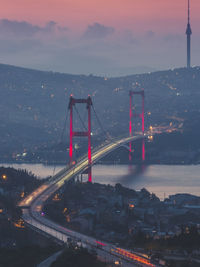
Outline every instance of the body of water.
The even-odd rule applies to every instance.
[[[117,165],[95,165],[92,170],[93,182],[98,182],[98,183],[115,185],[116,183],[120,183],[124,186],[128,187],[132,189],[139,190],[145,188],[149,191],[154,193],[162,199],[167,196],[178,193],[188,193],[200,196],[200,165],[161,165],[139,166]],[[9,166],[18,169],[26,169],[30,171],[41,179],[54,174],[65,166],[52,166],[40,164],[2,164],[1,166],[7,167]],[[87,180],[87,176],[84,174],[84,180]]]

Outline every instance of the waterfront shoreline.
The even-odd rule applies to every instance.
[[[96,164],[93,168],[93,182],[97,182],[103,184],[108,184],[115,185],[116,183],[120,183],[124,186],[128,187],[132,189],[139,190],[145,188],[151,192],[156,194],[161,200],[168,196],[178,193],[187,193],[191,194],[200,195],[200,180],[199,182],[200,165],[149,165],[143,166],[139,165],[135,166],[123,165],[108,165]],[[40,179],[42,179],[55,174],[60,170],[66,166],[62,165],[56,165],[30,164],[10,164],[8,163],[3,165],[6,167],[11,167],[19,169],[26,169],[36,175]],[[83,175],[83,182],[87,181],[87,175]]]

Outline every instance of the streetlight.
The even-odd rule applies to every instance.
[[[3,180],[7,180],[7,175],[6,174],[2,174],[2,176],[1,176]]]

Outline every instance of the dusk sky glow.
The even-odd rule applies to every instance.
[[[105,75],[121,75],[130,74],[143,66],[154,69],[162,69],[185,66],[186,58],[186,38],[185,34],[187,19],[187,0],[106,0],[33,0],[2,0],[0,12],[0,50],[2,63],[17,65],[46,70],[51,70],[72,73],[77,73]],[[199,65],[200,57],[200,19],[199,15],[200,9],[200,0],[191,0],[191,24],[193,33],[192,38],[192,65]],[[49,20],[55,23],[48,24]]]

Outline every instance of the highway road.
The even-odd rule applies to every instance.
[[[117,247],[113,245],[79,233],[63,227],[56,223],[46,218],[46,217],[42,210],[44,205],[45,201],[49,198],[60,188],[68,181],[77,175],[83,172],[88,166],[88,162],[87,155],[81,159],[73,166],[68,166],[57,174],[50,180],[38,188],[18,204],[22,208],[23,214],[23,218],[25,222],[30,226],[37,231],[41,231],[46,234],[63,242],[67,243],[71,239],[72,239],[86,247],[95,249],[100,257],[102,254],[104,258],[111,261],[115,260],[120,262],[122,266],[127,266],[156,267],[159,265],[152,264],[149,259],[141,256],[136,253],[123,249]],[[95,150],[92,155],[92,164],[93,164],[104,156],[118,147],[124,145],[130,141],[134,141],[138,139],[144,138],[144,136],[138,135],[140,136],[126,137],[121,139],[106,143],[102,146]]]

